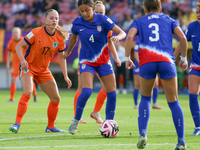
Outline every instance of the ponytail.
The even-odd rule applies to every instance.
[[[69,38],[69,35],[68,31],[63,28],[62,27],[58,25],[56,29],[57,31],[61,36],[62,37],[66,40]]]

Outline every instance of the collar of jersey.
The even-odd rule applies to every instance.
[[[46,27],[44,26],[45,31],[50,36],[54,36],[55,35],[55,32],[53,34],[50,34],[47,32]],[[56,30],[55,31],[56,31]]]

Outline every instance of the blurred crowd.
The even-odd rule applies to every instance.
[[[0,0],[0,29],[10,30],[14,27],[20,27],[24,31],[28,31],[35,27],[41,26],[43,24],[44,12],[48,9],[52,8],[56,10],[60,13],[60,25],[64,27],[65,29],[70,30],[72,21],[78,16],[79,16],[79,12],[76,5],[77,0]],[[134,19],[140,18],[144,15],[143,6],[143,0],[102,0],[106,7],[106,15],[114,21],[118,25],[124,30],[128,30],[130,25]],[[196,16],[195,9],[197,0],[162,0],[162,13],[166,14],[178,21],[182,30],[185,31],[189,23],[196,20]]]

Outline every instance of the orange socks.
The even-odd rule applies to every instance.
[[[33,95],[36,96],[37,96],[36,87],[34,80],[33,82]]]
[[[13,100],[14,100],[14,98],[16,90],[16,84],[10,84],[10,99]]]
[[[76,91],[74,98],[74,117],[76,114],[76,108],[77,100],[79,96],[81,93],[82,92]]]
[[[48,126],[50,129],[54,128],[55,124],[55,121],[58,113],[59,107],[59,103],[61,102],[54,102],[50,101],[47,111],[48,121]]]
[[[32,96],[26,95],[28,94],[23,93],[19,101],[18,106],[17,112],[16,119],[15,123],[17,123],[21,124],[21,121],[24,115],[25,114],[28,107],[28,102],[31,97]]]
[[[105,92],[102,88],[98,94],[96,102],[94,109],[94,111],[99,112],[101,109],[104,103],[107,96],[106,92]]]

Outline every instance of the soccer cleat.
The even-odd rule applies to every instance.
[[[79,120],[74,119],[73,118],[72,123],[69,128],[69,132],[72,134],[75,134],[78,128]]]
[[[136,105],[135,104],[134,109],[138,109],[139,107],[140,106]]]
[[[68,131],[62,130],[61,130],[55,127],[51,129],[47,126],[45,132],[60,132],[64,133]]]
[[[11,99],[7,102],[13,102],[15,101]]]
[[[155,104],[152,105],[152,108],[155,109],[162,109],[162,107],[155,103]]]
[[[81,119],[79,122],[81,124],[86,124],[86,121],[85,121]]]
[[[34,96],[34,102],[37,102],[37,96]]]
[[[96,120],[96,123],[102,124],[103,122],[103,121],[100,116],[99,112],[97,112],[93,111],[90,115],[91,118]]]
[[[17,133],[20,127],[20,124],[19,123],[15,123],[13,126],[9,127],[9,131],[13,131],[11,132]]]
[[[186,144],[183,142],[179,142],[181,143],[178,143],[176,148],[173,150],[186,150],[187,148]]]
[[[195,129],[195,131],[191,134],[192,136],[199,135],[200,135],[200,129]]]
[[[146,145],[147,140],[147,136],[144,134],[142,134],[139,138],[137,145],[138,149],[144,149]]]

